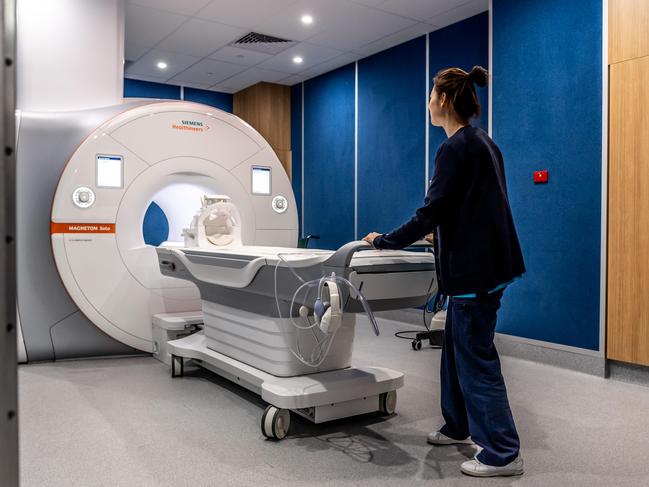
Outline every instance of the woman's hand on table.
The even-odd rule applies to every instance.
[[[365,236],[362,240],[367,242],[371,244],[372,245],[374,245],[374,242],[375,238],[383,234],[375,232],[371,232]]]

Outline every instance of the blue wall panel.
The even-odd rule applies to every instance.
[[[476,64],[489,69],[489,55],[488,48],[489,34],[488,30],[489,26],[488,13],[485,12],[429,34],[429,52],[430,88],[433,88],[433,78],[439,70],[457,66],[469,72]],[[481,127],[486,131],[488,127],[488,87],[481,88],[476,87],[481,107],[481,115],[470,122],[475,126]],[[438,147],[447,138],[443,128],[430,126],[430,175],[434,164],[434,159]]]
[[[304,233],[319,235],[321,239],[310,246],[332,249],[354,239],[354,82],[355,78],[354,65],[349,65],[305,82],[305,126],[304,149],[304,188],[305,200],[303,209],[305,217]]]
[[[124,98],[143,98],[170,99],[179,100],[181,97],[180,86],[125,78],[124,81]],[[233,111],[233,95],[214,91],[184,87],[184,99],[187,100],[212,106],[230,113]]]
[[[528,271],[525,277],[508,289],[502,310],[499,331],[514,335],[594,350],[599,348],[600,251],[602,58],[602,3],[590,0],[547,0],[543,2],[514,0],[494,0],[493,22],[493,137],[504,153],[511,204],[522,245]],[[532,181],[533,170],[550,169],[550,184],[535,186]]]
[[[180,87],[166,84],[125,78],[124,81],[124,98],[146,98],[169,99],[180,99]]]
[[[297,205],[298,221],[301,236],[302,234],[301,222],[302,208],[301,202],[302,194],[302,84],[298,84],[291,87],[291,163],[292,185]]]
[[[185,87],[184,90],[184,100],[200,103],[218,108],[231,114],[233,110],[233,95],[219,92]]]
[[[425,35],[413,40],[359,61],[358,102],[358,238],[371,231],[386,232],[404,222],[423,203],[425,175],[425,138],[426,102]]]

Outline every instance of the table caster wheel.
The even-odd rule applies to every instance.
[[[411,344],[413,349],[414,350],[416,351],[421,350],[422,346],[422,341],[418,339],[414,339]]]
[[[287,435],[290,425],[290,411],[286,409],[281,409],[274,407],[276,406],[269,405],[263,413],[261,421],[261,427],[263,435],[268,439],[281,440]]]
[[[171,374],[172,378],[183,377],[184,375],[184,358],[175,355],[171,355]]]
[[[396,390],[380,394],[379,399],[379,410],[381,414],[385,415],[389,415],[394,414],[396,409],[397,399],[397,394]]]

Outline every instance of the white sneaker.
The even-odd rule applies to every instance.
[[[430,444],[440,446],[444,445],[465,444],[470,445],[474,444],[470,437],[462,440],[456,440],[445,435],[438,431],[436,431],[429,434],[426,441]]]
[[[523,475],[524,471],[523,459],[519,456],[510,463],[504,466],[492,466],[482,463],[476,458],[462,463],[461,468],[462,473],[470,476],[479,477],[513,476]]]

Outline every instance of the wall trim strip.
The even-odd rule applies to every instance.
[[[430,149],[430,114],[428,108],[428,99],[431,88],[430,85],[430,54],[429,33],[426,33],[426,47],[425,52],[426,60],[425,58],[426,68],[426,90],[425,99],[427,102],[425,108],[425,170],[424,193],[426,195],[428,188],[428,182],[430,178],[429,170],[430,154],[429,155]]]
[[[549,342],[519,337],[496,332],[495,343],[501,356],[509,356],[535,362],[559,367],[602,377],[606,374],[606,360],[599,352],[580,348],[561,345]],[[421,318],[421,311],[413,308],[408,309],[377,312],[376,316],[381,319],[412,324]]]
[[[354,238],[358,241],[358,165],[358,93],[359,70],[358,61],[355,61],[354,102]]]
[[[608,208],[608,132],[609,100],[609,77],[608,54],[608,14],[609,0],[603,0],[602,7],[602,135],[602,160],[601,183],[601,225],[600,296],[600,339],[599,350],[602,356],[606,356],[607,299],[607,257],[608,253],[607,244],[608,220],[607,216]]]
[[[500,333],[496,334],[501,337],[506,337],[507,340],[543,348],[545,348],[567,352],[575,354],[601,358],[601,354],[597,351],[575,347],[544,341]]]
[[[493,137],[492,125],[493,91],[493,82],[494,78],[493,73],[493,0],[489,0],[488,13],[488,69],[489,73],[488,86],[488,136]]]
[[[556,347],[551,344],[523,339],[519,337],[497,333],[495,339],[496,346],[501,355],[513,357],[534,362],[558,367],[601,377],[606,377],[606,362],[605,358],[596,353],[583,349],[567,347]]]
[[[305,220],[304,213],[305,215],[305,184],[304,186],[305,179],[304,175],[305,167],[305,162],[304,158],[305,152],[305,145],[304,147],[305,139],[304,135],[305,119],[305,85],[303,81],[301,84],[301,189],[301,237],[304,238],[305,234],[304,228]]]
[[[594,357],[601,357],[600,353],[597,351],[539,340],[516,336],[497,332],[497,336],[505,337],[510,341],[514,341],[538,347],[546,348],[568,352],[576,354]],[[421,319],[421,310],[413,308],[408,309],[385,311],[375,313],[378,317],[406,323],[411,323]]]

